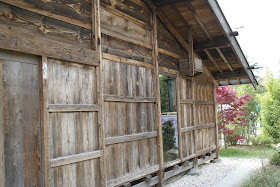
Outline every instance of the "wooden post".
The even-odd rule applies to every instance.
[[[158,149],[158,156],[159,170],[160,170],[158,174],[159,180],[159,186],[163,186],[164,176],[163,171],[164,173],[164,168],[163,149],[162,130],[161,119],[161,113],[160,94],[159,76],[158,59],[158,48],[157,29],[157,15],[156,10],[154,7],[152,13],[153,34],[152,40],[153,50],[153,55],[154,75],[154,79],[153,77],[154,83],[153,81],[154,87],[154,95],[156,98],[156,105],[155,103],[156,114],[155,119],[157,127],[158,137],[157,135]]]
[[[188,51],[189,67],[189,76],[192,76],[190,77],[194,76],[194,63],[193,48],[193,41],[192,28],[189,28],[188,31]]]
[[[49,119],[48,98],[48,78],[47,61],[47,57],[41,57],[41,60],[39,64],[39,70],[40,90],[40,115],[41,125],[40,123],[41,129],[41,152],[42,158],[41,156],[42,164],[42,176],[43,186],[47,187],[50,186],[50,144]]]
[[[192,91],[193,107],[193,125],[196,126],[198,122],[196,114],[196,106],[195,102],[196,98],[196,80],[192,79]],[[196,169],[198,168],[197,155],[197,141],[198,143],[197,134],[197,130],[194,130],[194,150],[195,154],[194,163],[194,168]]]
[[[183,157],[182,140],[182,136],[181,138],[182,134],[181,132],[182,124],[181,113],[180,96],[180,89],[181,91],[180,84],[180,78],[179,74],[177,74],[176,81],[176,92],[177,108],[177,127],[178,131],[179,149],[180,160],[183,161]]]
[[[92,0],[92,35],[96,36],[91,38],[95,40],[94,41],[93,48],[99,53],[100,59],[99,57],[100,66],[96,67],[97,83],[97,96],[98,104],[101,108],[101,109],[98,113],[99,138],[99,145],[101,150],[103,150],[103,155],[100,159],[100,163],[101,167],[100,168],[101,186],[107,186],[107,182],[106,163],[106,146],[105,142],[104,123],[104,108],[103,87],[103,70],[101,44],[101,36],[100,15],[100,0]]]
[[[216,145],[216,159],[220,158],[219,157],[219,141],[218,126],[217,112],[217,108],[216,93],[216,86],[217,85],[213,84],[213,93],[214,107],[213,105],[214,109],[215,121],[216,127],[215,125],[216,129],[215,139],[216,143],[215,141]]]
[[[0,60],[0,174],[0,186],[3,187],[5,186],[5,157],[4,140],[4,119],[3,108],[4,102],[3,104],[4,98],[3,81],[3,68],[4,60]]]

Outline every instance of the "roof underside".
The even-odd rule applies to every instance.
[[[194,36],[194,49],[197,56],[202,59],[204,64],[209,71],[213,75],[214,79],[218,81],[219,85],[228,85],[247,84],[252,83],[254,87],[258,84],[239,45],[235,37],[236,36],[231,36],[232,31],[219,6],[216,0],[153,0],[153,2],[157,7],[158,11],[165,15],[184,39],[188,42],[187,33],[189,28],[192,28]]]

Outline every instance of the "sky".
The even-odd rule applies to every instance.
[[[265,68],[259,70],[253,70],[255,75],[260,76],[265,76],[265,69],[266,65],[273,73],[275,77],[278,77],[280,73],[280,5],[280,0],[217,0],[228,21],[232,29],[239,32],[239,36],[236,37],[249,63],[258,63],[258,67],[259,66]],[[245,28],[239,28],[243,26]]]

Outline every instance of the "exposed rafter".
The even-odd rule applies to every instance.
[[[155,5],[157,6],[161,6],[169,4],[179,3],[182,2],[186,2],[190,0],[152,0]]]
[[[219,48],[216,48],[217,52],[219,53],[221,57],[228,67],[232,72],[234,71],[232,67],[231,66],[222,52]]]
[[[221,48],[230,47],[230,45],[226,38],[225,40],[223,37],[223,39],[219,39],[213,40],[207,42],[199,43],[194,43],[194,49],[197,50],[213,49],[217,48]]]
[[[220,67],[219,67],[217,63],[212,56],[210,52],[206,49],[204,50],[208,57],[217,68],[222,74],[223,72]]]
[[[213,73],[213,76],[215,80],[225,80],[235,78],[235,79],[238,78],[238,79],[245,78],[247,77],[247,73],[243,71],[236,71],[234,72],[229,72],[217,73]]]

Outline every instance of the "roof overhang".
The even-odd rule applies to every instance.
[[[254,75],[236,38],[236,34],[231,29],[219,5],[216,0],[152,0],[153,5],[156,6],[159,14],[158,18],[164,21],[171,28],[173,37],[186,49],[188,39],[186,32],[189,28],[193,28],[194,38],[194,51],[197,56],[202,59],[205,66],[220,86],[228,85],[245,84],[251,83],[255,89],[258,83]],[[147,2],[151,0],[143,0]],[[182,41],[183,38],[186,41]]]

